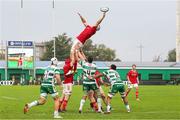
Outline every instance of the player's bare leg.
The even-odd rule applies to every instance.
[[[127,112],[130,112],[130,109],[127,98],[128,97],[122,96],[122,99],[126,108]]]
[[[36,100],[30,103],[26,103],[24,107],[24,114],[26,114],[28,112],[31,107],[39,105],[42,105],[46,103],[46,98],[42,97],[40,97],[39,100]]]
[[[90,90],[92,91],[89,91],[89,99],[93,106],[93,109],[96,111],[98,111],[98,106],[94,97],[94,91]]]
[[[99,89],[97,90],[95,90],[95,96],[97,97],[94,97],[97,102],[98,106],[98,113],[103,113],[102,109],[101,98],[101,94]]]
[[[79,113],[82,113],[83,106],[87,98],[87,95],[84,95],[81,100],[80,102]]]
[[[71,65],[74,65],[76,61],[76,50],[77,52],[80,48],[80,47],[79,43],[76,43],[76,44],[72,46],[70,53]]]
[[[107,99],[107,110],[105,114],[110,114],[111,110],[110,112],[111,107],[110,103],[111,105],[111,101],[112,97],[108,96]]]
[[[125,96],[129,96],[128,95],[131,90],[131,88],[128,88],[125,94]]]
[[[107,102],[106,97],[104,93],[101,93],[101,97],[105,105],[107,106]]]
[[[71,95],[70,94],[66,94],[62,104],[62,108],[61,111],[66,111],[67,104],[69,100]]]
[[[71,65],[73,65],[75,62],[75,51],[73,51],[75,50],[71,51],[70,56],[71,61]]]
[[[106,106],[107,106],[107,103],[106,96],[102,88],[100,86],[100,94],[103,101]]]
[[[60,97],[56,96],[54,98],[54,118],[61,118],[63,117],[59,116],[59,111],[58,113],[59,105],[59,98]]]
[[[59,107],[58,111],[60,112],[61,110],[61,106],[64,100],[65,96],[64,92],[59,100]]]

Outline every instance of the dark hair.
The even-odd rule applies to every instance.
[[[135,66],[136,68],[136,64],[133,64],[132,67]]]
[[[92,56],[88,56],[87,61],[90,63],[94,62],[93,61],[93,57]]]
[[[111,69],[116,70],[116,65],[112,64],[111,67]]]

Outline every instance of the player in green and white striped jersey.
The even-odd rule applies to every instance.
[[[100,73],[94,76],[95,77],[90,76],[87,78],[92,79],[104,76],[109,80],[111,88],[110,86],[110,88],[109,93],[107,99],[107,112],[105,113],[110,113],[110,107],[111,109],[110,103],[113,96],[118,92],[119,92],[126,107],[128,113],[129,111],[130,113],[130,107],[129,107],[127,98],[125,96],[125,86],[123,82],[120,77],[119,73],[116,70],[116,65],[112,64],[109,70],[105,71],[102,73]]]
[[[39,105],[42,105],[46,103],[47,95],[50,94],[51,94],[51,95],[54,100],[54,118],[61,118],[63,117],[59,116],[58,110],[59,106],[59,98],[58,93],[55,88],[55,79],[60,86],[61,82],[60,75],[60,71],[57,67],[58,62],[57,58],[52,58],[51,61],[51,66],[49,66],[46,68],[44,73],[44,77],[41,84],[40,91],[41,95],[40,93],[40,97],[39,99],[32,102],[28,104],[28,102],[25,106],[24,109],[24,113],[27,113],[31,107]]]
[[[83,106],[87,97],[88,96],[93,107],[95,111],[101,112],[101,103],[99,103],[100,102],[102,101],[99,101],[98,104],[98,106],[94,97],[94,93],[98,90],[98,87],[97,87],[95,79],[93,80],[89,79],[88,76],[93,76],[95,73],[97,68],[95,64],[93,63],[93,59],[90,55],[87,59],[87,60],[86,62],[86,58],[83,52],[81,51],[77,51],[76,53],[76,57],[80,65],[82,66],[83,70],[83,88],[84,94],[81,100],[79,109],[79,113],[83,112],[82,111]],[[99,93],[99,97],[101,97],[100,95]]]

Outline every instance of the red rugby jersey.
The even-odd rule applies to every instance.
[[[137,80],[138,76],[138,72],[136,71],[130,70],[127,75],[128,75],[129,79],[132,84],[135,84],[139,82]]]
[[[96,33],[96,27],[95,26],[91,27],[90,25],[87,25],[85,29],[77,36],[77,38],[83,45],[86,41],[87,40],[93,35]]]

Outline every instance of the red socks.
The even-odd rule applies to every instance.
[[[138,90],[136,90],[136,98],[138,98]]]
[[[93,102],[92,104],[95,111],[98,111],[98,106],[96,102]]]
[[[60,109],[64,99],[63,99],[59,101],[59,109]]]
[[[66,110],[67,104],[68,101],[66,100],[64,100],[62,104],[62,110]]]

